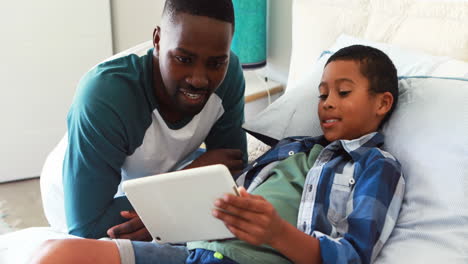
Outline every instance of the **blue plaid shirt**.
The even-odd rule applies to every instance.
[[[323,263],[372,263],[389,237],[397,219],[404,194],[405,182],[401,170],[401,165],[392,155],[380,149],[383,144],[383,135],[375,132],[354,140],[339,140],[329,144],[323,137],[293,137],[282,140],[273,148],[247,167],[244,174],[239,177],[238,182],[251,190],[263,182],[269,175],[266,171],[271,169],[271,165],[296,153],[309,151],[315,143],[326,147],[322,150],[315,163],[306,176],[298,217],[297,228],[303,232],[319,239]]]

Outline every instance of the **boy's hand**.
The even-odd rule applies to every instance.
[[[133,211],[122,211],[121,216],[125,218],[130,220],[121,224],[112,227],[108,229],[107,233],[110,238],[117,239],[117,238],[122,239],[127,239],[139,241],[152,241],[152,237],[137,214]]]
[[[242,152],[238,149],[214,149],[206,152],[193,161],[193,162],[186,167],[187,169],[192,168],[210,165],[219,164],[223,164],[228,167],[232,174],[235,174],[242,171],[243,167]]]
[[[217,218],[223,221],[230,231],[238,238],[254,245],[269,244],[277,237],[281,235],[284,224],[284,220],[278,215],[274,207],[266,200],[261,196],[248,194],[244,187],[239,187],[240,197],[230,194],[226,195],[222,198],[215,201],[215,206],[220,209],[213,210],[213,215]]]

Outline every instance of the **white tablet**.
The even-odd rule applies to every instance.
[[[180,243],[192,241],[225,239],[234,237],[221,220],[213,217],[211,212],[215,208],[214,201],[227,193],[238,194],[236,184],[226,166],[222,165],[213,165],[209,166],[172,172],[125,181],[123,185],[123,189],[133,207],[156,242],[161,243]]]

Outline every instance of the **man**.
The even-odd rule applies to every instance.
[[[107,236],[143,240],[152,239],[137,216],[131,212],[132,208],[128,200],[118,189],[119,184],[124,180],[152,175],[177,169],[204,141],[207,151],[192,162],[187,168],[222,163],[229,167],[232,172],[240,171],[246,161],[246,138],[241,128],[244,118],[244,79],[238,59],[230,50],[234,29],[234,14],[231,0],[166,0],[161,25],[153,31],[153,47],[145,56],[139,57],[132,55],[105,62],[90,70],[81,80],[67,118],[68,130],[68,145],[63,159],[63,179],[65,214],[69,233],[87,238],[97,238]]]

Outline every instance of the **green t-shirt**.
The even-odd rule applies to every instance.
[[[309,153],[298,153],[282,161],[273,169],[270,177],[253,191],[252,194],[261,195],[272,204],[280,216],[289,223],[296,227],[297,223],[297,218],[304,184],[307,173],[312,167],[315,161],[323,147],[316,144]],[[286,263],[291,263],[291,261],[274,249],[266,245],[258,246],[252,245],[240,240],[227,240],[210,242],[206,241],[188,242],[187,246],[189,250],[200,248],[219,252],[241,264],[246,263],[273,263],[277,264]]]

